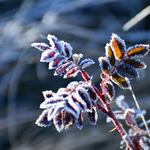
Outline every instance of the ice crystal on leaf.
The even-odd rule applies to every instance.
[[[112,80],[109,83],[113,82],[119,86],[124,89],[128,89],[130,88],[129,84],[129,80],[136,78],[140,77],[139,76],[138,70],[140,69],[144,69],[147,67],[146,66],[143,61],[142,63],[140,60],[136,59],[138,57],[142,57],[146,55],[149,51],[149,45],[143,45],[143,44],[132,46],[134,47],[129,47],[126,51],[126,46],[124,41],[118,36],[116,34],[112,34],[112,39],[111,37],[110,43],[107,43],[105,48],[105,52],[106,56],[104,57],[99,57],[99,61],[100,67],[102,71],[101,77],[103,81],[102,82],[102,89],[106,97],[106,93],[110,99],[111,101],[112,99],[112,97],[108,94],[116,92],[114,90],[114,88],[105,88],[108,87],[108,83],[106,86],[106,82],[110,79]],[[105,78],[104,76],[103,74],[105,74]]]
[[[122,148],[129,148],[134,149],[134,144],[139,149],[150,149],[150,140],[144,135],[149,135],[150,121],[145,121],[143,115],[145,115],[147,111],[143,110],[141,111],[139,107],[136,107],[139,109],[130,108],[128,104],[124,101],[124,96],[120,96],[120,97],[116,99],[116,103],[121,110],[112,111],[109,105],[110,105],[115,96],[115,88],[113,82],[123,89],[130,89],[130,90],[135,101],[135,97],[130,84],[130,80],[139,77],[138,69],[145,69],[146,67],[145,63],[138,59],[148,54],[149,50],[149,45],[140,44],[130,47],[127,49],[124,41],[120,37],[115,34],[112,34],[110,42],[106,44],[105,49],[105,57],[100,56],[98,60],[102,72],[100,76],[102,80],[100,84],[102,92],[101,94],[92,82],[92,78],[83,70],[91,65],[95,64],[95,62],[89,58],[81,60],[84,54],[72,54],[73,49],[70,44],[63,41],[59,41],[55,36],[49,34],[47,37],[50,45],[43,43],[34,43],[30,45],[42,51],[40,62],[44,62],[49,63],[49,70],[55,69],[54,75],[63,76],[63,78],[67,78],[76,77],[80,72],[85,81],[79,81],[81,82],[74,81],[68,84],[67,88],[61,88],[55,93],[51,91],[44,91],[43,94],[45,100],[41,103],[40,108],[44,109],[42,113],[36,121],[36,125],[43,127],[48,127],[53,124],[60,133],[63,129],[67,129],[75,124],[81,130],[83,126],[83,118],[85,113],[88,113],[88,118],[91,124],[94,125],[96,124],[98,119],[97,110],[99,110],[107,116],[106,122],[110,122],[112,121],[122,137],[123,141],[121,142]],[[124,129],[120,124],[118,120],[125,120],[126,125],[130,128],[128,135],[124,130]],[[143,122],[139,125],[137,124],[136,119],[138,118],[142,118]],[[101,102],[101,105],[98,100],[98,98]]]
[[[75,122],[79,129],[81,129],[83,125],[83,115],[86,111],[87,112],[89,117],[89,122],[90,120],[91,124],[96,124],[97,120],[97,111],[94,103],[96,102],[97,98],[96,94],[94,94],[94,90],[92,86],[89,85],[85,82],[71,82],[66,88],[62,88],[56,93],[51,92],[53,91],[47,91],[43,92],[43,93],[45,100],[40,106],[41,109],[45,109],[36,122],[37,125],[47,127],[45,126],[50,126],[53,122],[56,128],[59,132],[63,130],[65,128],[66,129],[73,125]],[[64,124],[63,120],[64,118],[65,122]]]

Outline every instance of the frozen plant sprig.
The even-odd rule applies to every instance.
[[[136,45],[127,49],[124,41],[119,37],[115,34],[112,34],[112,38],[105,48],[106,57],[99,57],[99,61],[100,67],[102,71],[101,75],[102,81],[100,85],[102,92],[101,94],[92,82],[92,79],[83,69],[95,63],[92,59],[85,59],[81,61],[83,54],[72,54],[73,49],[70,44],[63,41],[59,41],[55,36],[48,34],[47,39],[49,40],[50,46],[44,43],[34,43],[30,45],[42,51],[43,51],[41,57],[40,61],[49,63],[49,69],[55,69],[54,75],[62,76],[65,78],[75,77],[80,72],[83,77],[85,81],[81,81],[79,82],[75,81],[70,83],[66,88],[61,88],[55,93],[51,91],[44,91],[43,93],[45,100],[39,107],[44,110],[37,120],[36,124],[43,127],[47,127],[54,123],[56,128],[59,132],[70,127],[75,123],[80,130],[83,126],[83,115],[87,112],[90,123],[94,125],[96,124],[98,118],[97,114],[97,110],[99,110],[105,114],[112,121],[122,137],[124,143],[126,148],[135,149],[143,148],[145,141],[150,141],[144,137],[138,138],[137,143],[139,143],[137,148],[132,136],[128,135],[122,126],[119,122],[120,117],[125,120],[127,125],[134,128],[134,130],[138,133],[134,135],[140,135],[138,131],[139,129],[136,122],[135,118],[136,114],[134,109],[130,109],[128,105],[124,102],[125,105],[119,104],[121,108],[123,107],[124,114],[122,111],[112,111],[109,105],[110,105],[115,96],[115,88],[113,82],[123,89],[130,89],[134,97],[134,95],[129,80],[139,77],[138,72],[139,69],[145,69],[146,65],[137,58],[143,57],[148,54],[149,50],[149,45],[139,44],[141,45]],[[138,108],[140,114],[145,124],[147,130],[147,134],[149,133],[149,129],[147,123],[144,118],[141,110]],[[71,58],[72,56],[72,60],[68,60]]]

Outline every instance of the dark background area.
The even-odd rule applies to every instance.
[[[39,63],[41,52],[29,45],[34,42],[49,42],[44,38],[49,34],[54,34],[59,40],[63,40],[71,44],[74,49],[73,53],[83,53],[84,58],[91,58],[97,63],[86,69],[89,75],[93,76],[93,83],[100,89],[99,84],[101,80],[99,76],[101,72],[98,63],[98,57],[104,56],[105,52],[104,46],[110,41],[112,33],[116,34],[126,41],[127,48],[136,44],[150,44],[150,16],[146,17],[127,32],[122,31],[123,25],[138,13],[150,4],[150,0],[0,0],[0,150],[87,150],[118,150],[121,138],[117,131],[109,132],[114,127],[112,123],[106,124],[106,116],[99,112],[98,121],[96,126],[91,125],[87,118],[87,113],[84,117],[84,128],[80,131],[75,125],[68,130],[58,133],[53,125],[48,128],[41,128],[34,124],[36,120],[42,111],[38,107],[44,99],[42,95],[42,91],[49,90],[56,92],[59,87],[65,87],[71,81],[75,80],[79,81],[82,80],[81,75],[71,79],[62,79],[62,77],[53,77],[54,70],[49,71],[47,63]],[[132,86],[142,110],[146,108],[147,112],[146,119],[150,119],[150,53],[143,60],[147,65],[147,69],[140,72],[140,79],[131,81]],[[116,97],[122,94],[126,96],[126,102],[132,107],[136,107],[129,90],[123,90],[116,86]],[[117,108],[115,103],[110,105],[113,110]],[[126,126],[122,120],[121,122],[126,129]]]

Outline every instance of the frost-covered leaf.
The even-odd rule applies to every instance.
[[[113,82],[108,81],[104,83],[104,86],[106,93],[111,101],[112,101],[115,95],[115,89],[113,84],[111,83]]]
[[[149,45],[145,45],[141,44],[140,45],[136,45],[132,47],[129,47],[127,51],[127,56],[132,58],[135,57],[142,57],[148,54],[149,50],[148,47],[149,49]]]
[[[137,69],[145,69],[146,67],[145,63],[140,61],[141,60],[133,59],[124,59],[124,61],[123,62],[128,64],[132,66]]]
[[[95,107],[93,107],[92,110],[92,112],[88,112],[88,118],[89,120],[92,125],[96,125],[98,117],[97,111]]]
[[[66,104],[65,111],[66,111],[70,113],[76,118],[78,118],[79,117],[80,111],[79,109],[75,103],[71,103],[67,102]]]
[[[70,101],[71,103],[71,101],[77,105],[80,109],[80,110],[85,111],[86,109],[86,104],[81,98],[78,94],[74,93],[73,92],[71,96],[70,96],[68,101]]]
[[[65,57],[61,55],[59,55],[49,63],[49,70],[54,69],[59,66],[65,61]]]
[[[47,90],[45,91],[42,92],[42,93],[44,97],[45,100],[50,98],[54,96],[54,94],[50,89],[49,91]]]
[[[81,111],[78,119],[76,119],[76,126],[81,130],[83,126],[83,114],[85,114]]]
[[[74,67],[68,71],[67,72],[64,76],[64,78],[67,78],[76,77],[79,72],[79,69],[76,67]]]
[[[56,56],[59,54],[57,53],[52,49],[53,50],[47,50],[42,53],[40,61],[43,62],[49,62],[56,58]]]
[[[82,61],[81,62],[79,66],[82,68],[85,68],[93,64],[95,64],[95,62],[93,60],[89,59],[85,59]]]
[[[62,97],[53,97],[48,99],[47,99],[43,102],[40,104],[40,108],[43,109],[47,109],[57,105],[61,105],[59,104],[63,105],[67,102],[65,101],[64,100]]]
[[[110,66],[106,57],[99,57],[98,61],[99,59],[99,65],[103,73],[104,72],[107,76],[109,74]]]
[[[73,49],[70,44],[65,42],[64,45],[63,54],[64,52],[65,57],[70,58],[72,55],[72,51]]]
[[[105,50],[106,55],[108,58],[109,62],[111,66],[115,66],[116,62],[116,61],[113,50],[112,49],[110,45],[111,44],[107,44],[105,48],[106,52]]]
[[[76,53],[72,55],[72,57],[74,61],[76,64],[79,63],[79,62],[83,56],[83,54],[79,53],[81,54],[76,54]]]
[[[69,96],[70,92],[71,91],[67,91],[65,87],[64,91],[58,91],[57,94],[58,97],[63,97],[65,101],[65,98]]]
[[[116,73],[114,74],[112,74],[111,79],[113,82],[119,86],[124,89],[129,89],[130,85],[129,87],[128,81],[124,78],[123,78]]]
[[[128,64],[123,63],[123,64],[118,65],[117,70],[118,74],[124,78],[125,77],[130,78],[128,79],[138,78],[138,73],[134,67]]]
[[[114,53],[115,57],[118,59],[119,59],[123,58],[125,54],[126,46],[124,42],[120,37],[115,34],[112,34],[112,38],[110,42],[110,44]]]
[[[142,150],[150,150],[150,139],[149,139],[145,136],[144,136],[140,138],[139,143],[141,147],[142,148],[144,149]]]
[[[67,87],[67,88],[71,90],[75,90],[79,84],[77,81],[73,81],[69,83]]]
[[[61,132],[64,128],[63,120],[64,114],[64,113],[62,110],[59,114],[54,117],[53,122],[57,130],[57,131]]]
[[[51,120],[52,119],[64,109],[64,104],[60,105],[58,105],[51,110],[54,110],[50,112],[49,110],[48,114],[48,120]]]
[[[76,91],[81,98],[86,104],[87,108],[86,107],[87,112],[92,112],[92,102],[87,92],[83,87],[79,86],[78,86],[76,90]]]
[[[52,47],[58,52],[60,53],[58,54],[61,54],[64,48],[64,42],[62,41],[58,41],[56,37],[53,35],[48,34],[47,38],[49,41]]]
[[[57,68],[56,69],[54,75],[61,75],[59,76],[66,74],[68,70],[72,67],[73,63],[71,62],[63,64]]]
[[[72,127],[75,121],[75,118],[71,113],[65,112],[65,118],[64,116],[65,122],[65,129],[67,129],[71,127],[71,125]]]
[[[51,49],[47,44],[43,43],[32,43],[31,46],[36,48],[42,51],[49,50]]]
[[[124,114],[126,123],[128,126],[133,127],[136,123],[135,124],[134,114],[133,116],[134,110],[132,109],[126,109]]]
[[[92,86],[86,85],[81,86],[86,89],[87,93],[88,93],[90,98],[92,99],[90,100],[96,101],[98,98]]]
[[[123,110],[124,111],[129,108],[128,104],[124,101],[124,97],[125,99],[124,95],[119,95],[121,96],[117,97],[116,102],[117,106]]]
[[[48,112],[52,110],[48,109],[46,111],[45,109],[36,121],[35,124],[39,125],[37,126],[45,127],[49,127],[53,122],[52,118],[51,120],[48,120]]]

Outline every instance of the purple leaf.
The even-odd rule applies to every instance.
[[[43,43],[32,43],[31,46],[36,48],[42,51],[49,50],[51,49],[47,44]]]
[[[64,109],[64,105],[59,105],[55,107],[54,107],[51,112],[49,110],[48,116],[48,120],[51,120],[52,119]]]
[[[75,121],[75,117],[71,114],[67,112],[65,112],[65,129],[67,129],[71,127],[71,125],[72,127]]]
[[[42,53],[40,61],[43,62],[49,62],[53,60],[58,54],[59,53],[57,53],[53,50],[47,50]]]
[[[43,109],[47,109],[57,105],[63,105],[67,102],[61,97],[53,97],[48,99],[47,99],[43,102],[40,104],[40,108]]]
[[[65,61],[65,57],[61,55],[59,55],[49,63],[49,70],[54,69],[59,66]]]
[[[73,63],[71,62],[63,64],[57,68],[56,69],[54,75],[61,75],[59,76],[66,74],[68,70],[72,67],[73,67]]]
[[[64,78],[67,78],[76,77],[79,72],[79,69],[76,67],[74,67],[68,71],[64,76]]]
[[[73,49],[70,44],[65,42],[64,45],[63,54],[64,52],[65,57],[70,58],[72,55],[72,51]]]
[[[79,66],[84,69],[85,68],[93,64],[95,64],[95,62],[93,60],[89,59],[85,59],[82,61],[81,62]]]
[[[126,48],[126,46],[124,42],[120,37],[115,34],[112,34],[112,38],[110,42],[110,44],[116,58],[116,59],[120,59],[124,57]]]
[[[69,97],[68,101],[71,103],[75,103],[80,109],[80,110],[85,111],[86,109],[86,104],[81,98],[78,94],[74,93],[71,93],[73,94]]]
[[[66,111],[70,113],[76,118],[80,117],[79,116],[80,111],[76,104],[74,103],[68,103],[70,102],[66,103],[65,110]]]
[[[62,41],[58,41],[58,39],[54,36],[49,34],[47,37],[47,38],[49,41],[52,47],[58,52],[60,53],[58,54],[61,54],[64,48],[64,42]]]
[[[57,130],[57,131],[61,132],[64,128],[63,120],[64,114],[64,113],[62,110],[59,114],[54,117],[53,122]]]
[[[45,100],[50,98],[54,96],[54,93],[50,90],[51,91],[45,90],[47,91],[43,91],[42,93],[44,97]]]
[[[81,130],[83,126],[83,114],[85,114],[81,111],[78,119],[76,119],[76,126]]]
[[[132,109],[126,109],[125,113],[124,113],[126,124],[131,127],[135,126],[136,124],[133,113],[134,113],[134,110]]]
[[[95,107],[93,107],[92,110],[92,112],[88,112],[88,118],[89,120],[92,125],[96,125],[98,117],[97,111]]]
[[[92,86],[86,85],[82,85],[82,87],[86,89],[87,93],[88,93],[90,98],[92,99],[90,100],[97,101],[98,98]]]
[[[53,122],[52,118],[51,120],[48,120],[48,112],[52,110],[48,109],[46,111],[45,109],[36,121],[35,124],[39,125],[37,126],[45,127],[49,127]]]
[[[87,92],[83,87],[79,86],[78,86],[76,90],[77,93],[86,104],[87,108],[86,109],[88,112],[92,112],[92,102]]]

